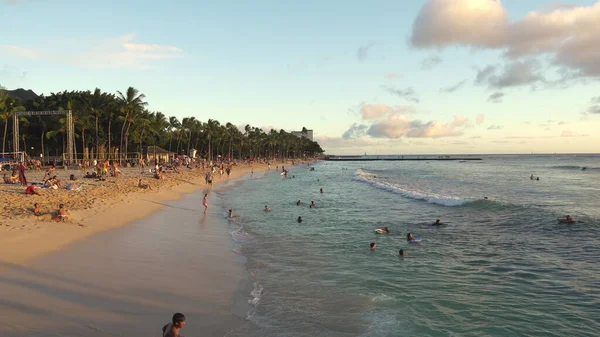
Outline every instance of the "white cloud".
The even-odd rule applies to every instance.
[[[504,50],[507,58],[516,59],[527,57],[549,56],[552,63],[558,67],[567,68],[572,72],[571,76],[585,76],[600,77],[600,35],[600,1],[590,6],[556,6],[544,11],[531,11],[522,18],[512,22],[508,20],[507,13],[499,0],[429,0],[422,8],[414,23],[411,39],[412,45],[419,48],[438,48],[453,45],[460,45],[480,48]]]
[[[411,39],[413,45],[421,48],[432,47],[441,47],[455,44],[482,47],[500,47],[504,41],[508,19],[507,14],[500,1],[494,0],[430,0],[423,6],[414,23]]]
[[[62,48],[33,49],[16,46],[12,46],[0,45],[0,50],[14,55],[37,59],[41,59],[57,63],[65,63],[78,66],[96,68],[136,68],[141,69],[149,67],[158,61],[180,57],[183,51],[182,49],[172,46],[165,46],[154,44],[144,44],[134,43],[135,34],[128,34],[121,37],[103,40],[89,47],[83,47],[67,52],[60,49]],[[73,43],[74,46],[79,46],[79,43]]]
[[[452,123],[446,123],[438,121],[423,122],[419,120],[411,120],[404,115],[398,114],[391,114],[386,119],[373,122],[366,130],[366,134],[372,138],[397,139],[404,137],[415,138],[435,138],[459,136],[463,134],[468,121],[466,117],[458,115],[454,117]],[[354,132],[358,125],[355,124],[343,135]],[[360,125],[361,132],[365,130],[365,125]]]
[[[500,130],[504,128],[503,126],[499,125],[492,125],[488,127],[488,130]]]

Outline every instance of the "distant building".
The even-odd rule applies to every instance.
[[[312,141],[313,141],[313,130],[311,129],[312,130],[307,130],[306,137],[307,138]],[[301,137],[303,136],[302,131],[292,131],[291,134],[295,135],[293,136]]]

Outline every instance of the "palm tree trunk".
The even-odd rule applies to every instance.
[[[111,124],[112,120],[110,116],[109,115],[108,126],[108,157],[110,157],[111,149]]]
[[[8,127],[8,115],[5,121],[4,133],[3,140],[2,148],[2,152],[5,153],[5,146],[7,133]]]
[[[99,149],[99,140],[98,131],[99,125],[98,127],[99,120],[98,116],[96,113],[95,123],[95,127],[96,145],[95,143],[96,151],[95,156],[98,157]]]
[[[81,131],[82,139],[82,151],[83,155],[82,159],[87,159],[86,153],[85,136],[85,130],[83,127]]]
[[[46,131],[42,130],[41,139],[41,150],[42,158],[45,153],[44,144],[44,136],[45,132]]]
[[[122,152],[123,148],[123,141],[125,126],[126,126],[129,113],[127,112],[125,116],[125,117],[121,132],[120,142],[119,153],[120,151],[119,159],[119,163],[121,163]]]

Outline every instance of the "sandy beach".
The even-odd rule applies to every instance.
[[[222,335],[243,324],[247,309],[248,285],[242,257],[233,252],[235,247],[229,236],[227,221],[219,207],[218,190],[250,172],[257,178],[269,169],[265,164],[244,165],[234,168],[229,178],[217,175],[213,188],[205,184],[203,171],[199,169],[170,174],[164,182],[149,178],[138,169],[126,169],[123,177],[85,186],[83,191],[51,190],[40,196],[24,195],[22,186],[4,185],[1,194],[11,202],[4,206],[0,239],[0,335],[5,336],[72,336],[135,336],[158,335],[161,328],[175,311],[185,312],[190,322],[187,335]],[[73,219],[63,222],[52,221],[50,214],[38,217],[29,214],[34,201],[49,209],[58,203],[67,204]],[[137,188],[139,176],[154,186],[152,190]],[[209,211],[203,213],[202,198],[205,193],[209,193]],[[74,172],[60,170],[59,178]]]
[[[181,173],[168,173],[165,180],[155,180],[147,170],[143,171],[139,168],[124,168],[119,178],[110,177],[103,181],[81,178],[86,172],[79,170],[66,170],[57,168],[56,175],[66,184],[73,183],[82,189],[78,191],[62,189],[41,189],[41,195],[25,195],[25,187],[18,185],[0,184],[0,200],[4,200],[0,215],[0,259],[6,262],[17,263],[25,263],[29,260],[100,232],[121,227],[131,222],[149,215],[163,207],[166,201],[178,199],[181,195],[201,189],[210,189],[204,179],[205,169],[182,169]],[[259,172],[268,170],[267,164],[241,164],[233,169],[230,176],[215,174],[213,189],[228,179],[236,179],[252,171]],[[63,222],[52,221],[53,216],[61,203],[65,205],[70,214],[70,219]],[[45,172],[29,170],[26,174],[29,181],[42,181]],[[33,203],[39,203],[43,215],[37,216],[33,214]],[[149,184],[153,189],[143,189],[137,186],[140,177],[145,184]],[[73,174],[79,179],[72,182],[67,179]]]

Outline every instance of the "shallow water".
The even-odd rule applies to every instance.
[[[312,173],[304,166],[291,166],[290,179],[284,179],[278,173],[262,174],[221,192],[223,215],[230,207],[238,217],[230,223],[233,239],[241,245],[237,252],[247,257],[247,268],[254,285],[250,300],[249,325],[232,332],[229,336],[600,336],[600,198],[600,156],[490,156],[479,162],[321,162]],[[580,221],[575,224],[559,224],[557,218],[569,213]],[[424,240],[419,244],[407,244],[405,237],[409,231]],[[388,225],[393,234],[377,235],[374,230]],[[375,252],[366,249],[371,241],[378,243]],[[399,258],[396,254],[401,247],[409,257]],[[441,219],[445,226],[430,226],[436,219]],[[307,207],[310,200],[317,201],[317,209]],[[531,174],[541,177],[540,181],[528,179]],[[262,210],[267,204],[273,209],[270,213]],[[304,205],[295,206],[299,198]],[[295,222],[302,215],[302,224]]]

